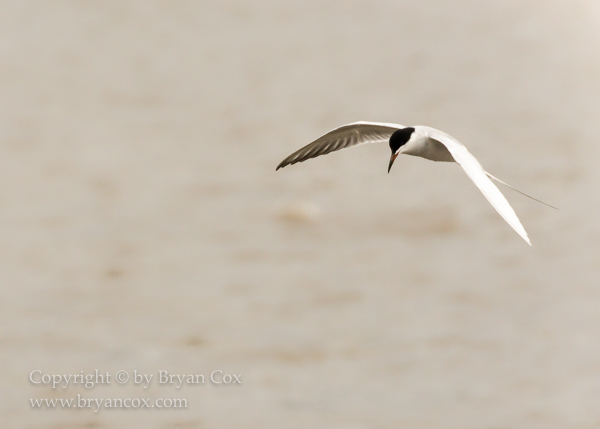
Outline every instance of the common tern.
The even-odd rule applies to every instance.
[[[288,156],[277,166],[276,170],[299,162],[335,151],[368,143],[389,142],[391,153],[388,169],[388,173],[399,154],[418,156],[432,161],[457,162],[490,203],[511,227],[531,246],[531,242],[525,230],[514,211],[504,196],[489,178],[493,179],[524,195],[550,207],[555,208],[516,189],[486,172],[478,161],[467,149],[464,145],[450,135],[431,127],[425,126],[414,126],[408,127],[398,124],[361,121],[344,125],[333,130]]]

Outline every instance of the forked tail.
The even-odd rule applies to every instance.
[[[547,206],[556,210],[558,210],[559,209],[555,207],[542,201],[535,198],[519,190],[499,179],[492,175],[486,171],[486,175],[492,179],[502,184],[519,193],[531,199]]]

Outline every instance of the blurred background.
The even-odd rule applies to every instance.
[[[3,426],[15,428],[591,428],[600,425],[600,144],[600,4],[597,0],[405,1],[14,1],[0,5],[0,395]],[[338,125],[359,120],[435,126],[461,140],[493,175],[561,209],[555,211],[502,187],[532,239],[531,248],[501,219],[457,165],[401,156],[388,176],[389,148],[385,144],[364,146],[275,171],[282,158]],[[31,370],[49,374],[128,371],[207,375],[215,369],[241,376],[242,386],[151,386],[145,390],[133,384],[57,389],[28,382]],[[77,395],[100,398],[187,398],[188,409],[150,410],[32,409],[30,398],[71,398]]]

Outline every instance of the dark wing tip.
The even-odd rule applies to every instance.
[[[290,163],[286,157],[276,168],[276,171],[288,165],[290,165]]]

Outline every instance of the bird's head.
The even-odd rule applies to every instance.
[[[397,157],[400,153],[401,147],[407,143],[410,139],[416,128],[408,127],[406,128],[398,129],[391,135],[389,140],[389,144],[391,151],[391,156],[388,169],[388,173],[389,173],[394,162]]]

